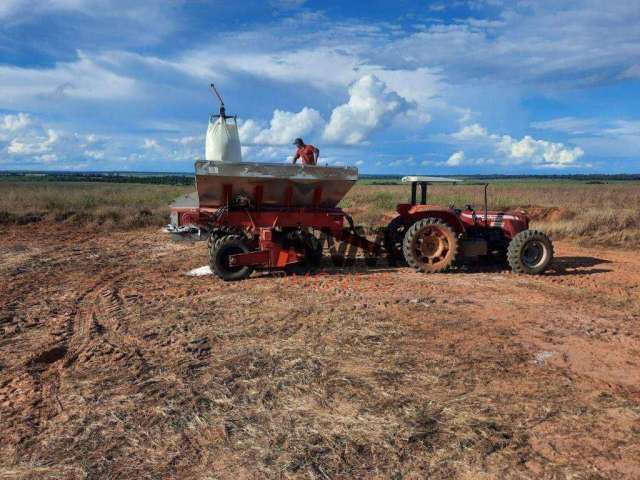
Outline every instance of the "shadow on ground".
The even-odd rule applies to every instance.
[[[547,275],[552,276],[581,275],[586,275],[609,272],[612,269],[604,268],[592,268],[605,264],[612,263],[608,260],[595,257],[581,256],[568,256],[564,257],[558,257],[554,258]]]
[[[324,257],[320,266],[307,272],[303,269],[291,272],[279,271],[264,272],[258,273],[258,277],[306,276],[363,275],[370,275],[382,273],[388,273],[407,268],[406,264],[390,264],[385,257],[374,262],[361,258],[345,260],[344,264],[337,263],[330,257]],[[609,268],[593,268],[611,261],[594,257],[580,256],[554,257],[545,276],[556,276],[587,275],[610,272]],[[506,273],[512,271],[505,259],[492,259],[472,261],[457,265],[448,270],[447,274],[496,273]]]

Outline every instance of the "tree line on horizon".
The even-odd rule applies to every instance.
[[[116,183],[158,184],[188,186],[195,184],[193,174],[181,173],[163,173],[155,172],[151,173],[139,172],[66,172],[7,171],[0,173],[0,180],[39,182],[81,182]],[[590,182],[623,181],[640,181],[640,174],[541,174],[489,174],[476,174],[472,175],[452,175],[457,178],[475,180],[546,180],[570,180]],[[375,184],[395,183],[401,179],[404,175],[392,175],[360,174],[361,179],[370,181]]]

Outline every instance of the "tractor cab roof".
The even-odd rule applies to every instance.
[[[451,178],[444,177],[424,176],[404,176],[401,181],[404,183],[440,183],[463,182],[463,180]]]

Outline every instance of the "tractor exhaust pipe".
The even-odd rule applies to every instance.
[[[484,220],[485,226],[488,226],[488,196],[487,191],[488,187],[488,183],[487,183],[485,184],[484,185]]]

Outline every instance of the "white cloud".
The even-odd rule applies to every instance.
[[[105,157],[105,152],[103,151],[89,150],[84,150],[84,155],[95,160],[103,160]]]
[[[389,123],[395,115],[407,111],[410,106],[407,101],[394,92],[387,89],[386,84],[373,75],[365,75],[352,85],[349,90],[350,96],[348,102],[335,108],[332,113],[324,132],[324,138],[329,141],[337,143],[354,144],[361,143],[372,131]]]
[[[531,164],[535,166],[539,166],[555,168],[561,168],[574,165],[578,159],[584,155],[584,151],[580,147],[568,148],[562,143],[555,143],[542,140],[537,140],[528,135],[518,141],[505,134],[497,145],[497,150],[503,153],[516,164]]]
[[[101,139],[100,137],[94,134],[88,134],[83,137],[87,145],[91,145],[99,142]]]
[[[538,167],[561,168],[577,165],[577,160],[584,155],[584,150],[577,146],[572,148],[559,143],[536,139],[528,135],[518,140],[509,135],[498,135],[489,132],[478,123],[462,127],[458,132],[449,135],[452,139],[475,147],[489,145],[494,151],[501,156],[500,162],[505,165],[528,165]],[[460,166],[464,158],[464,153],[460,151],[451,156],[447,162],[448,166]]]
[[[241,143],[263,145],[289,145],[297,137],[317,136],[321,132],[324,139],[332,143],[351,145],[363,142],[371,132],[388,124],[400,114],[408,112],[411,104],[395,92],[388,89],[386,84],[373,75],[365,75],[351,85],[349,92],[350,96],[348,102],[334,108],[327,123],[316,109],[305,107],[298,113],[275,110],[269,125],[266,129],[258,122],[252,119],[244,120],[239,127]]]
[[[387,69],[378,67],[372,69],[372,73],[386,84],[387,88],[395,92],[409,102],[414,102],[420,106],[426,107],[433,104],[437,104],[443,100],[440,97],[446,86],[444,83],[443,75],[435,69],[423,67],[412,69]]]
[[[609,125],[601,131],[604,135],[618,137],[634,137],[640,141],[640,120],[615,120]]]
[[[19,163],[24,161],[47,164],[59,161],[64,156],[60,154],[70,145],[74,145],[78,143],[77,137],[66,134],[59,130],[42,124],[36,119],[25,113],[19,113],[15,115],[6,115],[0,119],[0,163],[9,164],[15,161]]]
[[[400,53],[409,64],[425,66],[442,66],[449,78],[468,84],[481,79],[520,85],[525,83],[542,85],[546,88],[559,86],[573,88],[614,82],[622,78],[633,78],[638,71],[635,66],[640,55],[640,31],[637,27],[640,17],[640,11],[634,2],[614,2],[608,5],[607,13],[603,13],[601,3],[596,0],[584,0],[580,2],[510,2],[500,5],[497,18],[459,20],[454,24],[436,24],[387,44],[380,54],[390,61]]]
[[[395,116],[394,124],[406,130],[420,130],[432,120],[432,112],[452,109],[442,97],[442,93],[446,88],[441,74],[434,70],[428,68],[406,69],[385,69],[380,67],[371,69],[373,75],[386,84],[388,90],[395,92],[405,100],[412,104],[402,113]]]
[[[446,162],[447,167],[448,166],[458,166],[462,165],[463,161],[464,161],[465,157],[464,151],[461,151],[461,150],[454,153],[450,156]]]
[[[256,143],[255,140],[261,133],[264,129],[258,122],[252,119],[247,119],[239,123],[238,131],[240,140],[242,145],[248,144],[252,144]]]
[[[260,128],[259,124],[253,120],[247,120],[242,123],[239,128],[239,134],[242,143],[265,145],[291,145],[295,138],[308,136],[320,131],[324,124],[324,121],[318,111],[308,107],[304,107],[301,111],[296,113],[279,110],[275,110],[268,128]]]
[[[496,165],[495,159],[482,157],[470,158],[466,155],[464,151],[460,150],[450,155],[446,161],[427,160],[421,161],[421,166],[430,167],[436,166],[441,167],[460,167]]]
[[[636,120],[629,120],[617,119],[609,120],[594,118],[561,117],[545,121],[534,122],[530,124],[535,129],[548,130],[565,133],[578,136],[594,136],[616,138],[627,136],[640,137],[640,121]]]
[[[397,159],[390,162],[387,165],[391,167],[399,167],[415,165],[415,159],[413,156],[409,156],[409,157]]]
[[[475,124],[465,126],[459,131],[451,135],[455,139],[461,141],[468,141],[481,138],[487,137],[487,130],[479,124],[475,123]]]
[[[75,170],[89,167],[98,170],[112,169],[116,170],[129,169],[131,162],[138,169],[158,169],[157,158],[159,149],[167,153],[166,157],[173,163],[186,162],[174,170],[185,168],[203,149],[203,145],[194,148],[191,144],[184,144],[170,140],[164,141],[148,138],[141,142],[135,135],[123,134],[108,137],[91,133],[72,133],[59,126],[44,123],[36,117],[25,113],[18,113],[9,115],[0,116],[0,164],[3,168],[38,169],[54,169]]]
[[[43,163],[48,164],[59,161],[58,155],[52,153],[50,154],[44,154],[37,157],[38,160]]]
[[[0,140],[2,137],[2,132],[9,133],[18,131],[23,129],[31,125],[32,121],[29,115],[21,112],[16,115],[4,115],[2,123],[0,126]]]
[[[160,147],[158,143],[157,140],[153,139],[145,138],[141,147],[148,150],[153,149],[158,150]]]
[[[185,136],[174,140],[178,143],[182,145],[194,145],[194,144],[202,146],[205,142],[205,137],[201,135],[192,135],[188,136]]]
[[[286,163],[291,161],[292,157],[290,154],[293,147],[277,146],[268,146],[257,149],[254,154],[255,158],[264,161],[270,161],[282,162]]]
[[[180,18],[178,9],[183,5],[184,0],[177,0],[169,2],[161,2],[154,0],[137,0],[133,3],[129,0],[1,0],[0,5],[0,20],[9,27],[42,23],[55,19],[47,24],[47,30],[58,47],[65,46],[67,50],[86,42],[91,44],[131,46],[154,44],[175,30]],[[25,42],[32,40],[24,38]],[[44,50],[53,46],[48,45]]]
[[[54,129],[47,129],[44,133],[44,135],[33,134],[33,132],[29,132],[28,134],[22,134],[11,140],[7,148],[7,152],[12,155],[30,155],[48,153],[59,140],[60,136]]]
[[[597,119],[591,118],[562,117],[545,121],[531,122],[531,127],[541,130],[550,130],[575,135],[579,135],[587,133],[593,133],[599,123]]]
[[[590,117],[583,118],[569,117],[562,117],[543,121],[535,122],[530,125],[535,128],[552,131],[574,136],[572,140],[588,151],[591,156],[609,158],[633,157],[637,158],[640,154],[640,121],[623,119],[602,119]]]
[[[293,139],[311,134],[320,129],[324,122],[319,112],[309,107],[304,107],[301,111],[297,113],[275,110],[269,128],[261,132],[255,139],[255,143],[284,145],[291,144]]]
[[[54,12],[79,12],[86,11],[92,7],[94,8],[98,6],[98,2],[91,0],[4,0],[0,5],[0,18],[6,18],[18,15],[24,14],[29,11],[36,15],[50,14]]]
[[[254,33],[249,47],[239,48],[238,41],[228,45],[223,44],[212,47],[193,49],[168,64],[186,74],[208,81],[212,79],[222,79],[238,74],[251,75],[261,80],[273,80],[288,84],[303,84],[312,86],[318,90],[334,92],[355,80],[359,75],[360,62],[355,51],[347,46],[336,48],[332,46],[317,45],[307,48],[293,46],[289,49],[280,48],[265,52],[263,48],[256,49],[254,44],[271,45],[275,42],[286,42],[287,33],[283,33],[284,37],[272,38],[266,33]],[[299,39],[298,44],[305,44],[305,35],[295,30],[292,34]],[[331,71],[331,75],[322,75],[317,72]]]
[[[66,99],[97,101],[114,100],[135,97],[140,91],[136,88],[137,83],[134,79],[114,73],[96,57],[92,57],[82,52],[78,52],[78,60],[71,62],[61,62],[49,69],[12,66],[4,65],[0,66],[0,107],[9,108],[17,107],[22,108],[28,105],[39,105],[44,101],[55,101]]]

